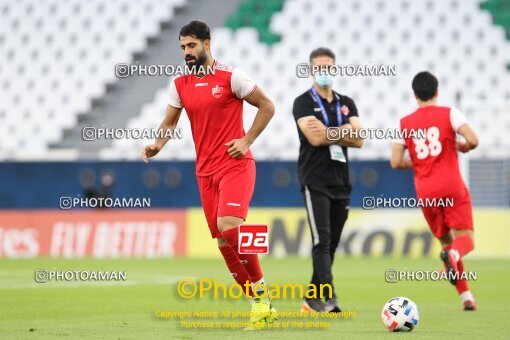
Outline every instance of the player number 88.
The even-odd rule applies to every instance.
[[[418,159],[424,159],[429,156],[436,156],[440,154],[442,150],[442,146],[439,140],[440,133],[438,128],[434,126],[435,127],[430,127],[427,131],[426,139],[420,139],[412,138],[415,145],[415,150]],[[429,141],[427,146],[426,141]]]

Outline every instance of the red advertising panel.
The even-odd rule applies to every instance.
[[[83,210],[67,211],[45,210],[17,211],[0,211],[0,258],[29,258],[41,256],[72,258],[89,257],[102,258],[139,257],[143,258],[164,257],[171,257],[186,254],[186,230],[185,225],[186,217],[185,210],[156,209],[146,210]]]

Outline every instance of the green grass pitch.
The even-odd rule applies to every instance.
[[[155,315],[156,311],[249,311],[249,304],[245,299],[231,300],[204,298],[182,299],[176,292],[176,282],[181,277],[218,278],[221,283],[232,283],[222,259],[120,260],[57,260],[47,259],[25,260],[0,260],[0,339],[69,339],[75,338],[118,339],[308,339],[315,337],[328,337],[354,339],[376,339],[409,337],[415,339],[508,339],[510,326],[508,283],[510,279],[509,260],[465,260],[467,270],[477,270],[477,281],[469,283],[477,300],[478,312],[463,312],[455,288],[446,282],[411,282],[385,283],[384,276],[385,269],[434,270],[441,266],[440,260],[428,259],[352,258],[338,257],[334,265],[336,287],[343,309],[357,312],[356,318],[332,320],[328,329],[272,329],[259,332],[245,332],[240,329],[183,329],[178,320],[158,319]],[[396,296],[405,296],[415,301],[420,311],[420,322],[412,333],[390,333],[385,330],[380,319],[381,308],[388,299]],[[128,281],[112,283],[90,282],[57,282],[38,284],[34,282],[34,271],[41,268],[63,270],[126,270]],[[311,259],[293,258],[277,259],[265,257],[262,261],[267,283],[307,283],[311,266]],[[298,311],[301,303],[300,299],[274,300],[278,311]],[[234,319],[238,322],[245,319]]]

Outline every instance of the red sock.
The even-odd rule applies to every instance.
[[[456,289],[459,295],[468,290],[469,290],[468,283],[467,285],[467,280],[463,279],[460,279],[461,278],[463,273],[464,273],[464,268],[462,259],[460,259],[457,264],[458,267],[459,277],[455,286]]]
[[[241,263],[244,267],[248,273],[250,278],[251,282],[256,282],[262,279],[263,275],[261,267],[258,258],[258,254],[239,254],[238,249],[238,227],[234,228],[228,229],[221,233],[225,241],[230,245],[237,255]]]
[[[452,249],[456,250],[461,258],[470,252],[474,247],[473,239],[468,235],[460,235],[453,240],[451,247]]]
[[[228,268],[236,282],[243,288],[243,291],[245,291],[245,287],[246,281],[250,282],[250,279],[248,273],[242,264],[234,251],[231,247],[227,245],[227,246],[223,247],[219,247],[219,249],[222,254],[224,258]]]

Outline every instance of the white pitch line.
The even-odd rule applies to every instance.
[[[16,275],[16,280],[5,280],[4,276],[0,281],[0,289],[27,289],[50,288],[71,288],[92,287],[96,288],[101,287],[124,286],[158,285],[171,285],[175,284],[181,279],[190,277],[196,279],[195,277],[182,275],[178,276],[168,276],[168,277],[159,275],[151,279],[144,278],[140,280],[141,275],[136,275],[135,279],[131,279],[128,272],[126,281],[79,281],[81,280],[73,281],[52,281],[44,283],[39,283],[35,282],[33,272],[31,276],[23,275],[23,280],[19,280],[20,276]]]

